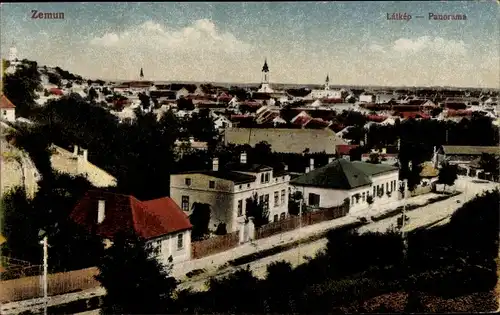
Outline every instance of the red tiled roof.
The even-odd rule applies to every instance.
[[[342,103],[344,101],[340,98],[327,98],[323,99],[320,99],[321,103],[326,104],[338,103]]]
[[[14,104],[4,95],[2,93],[0,101],[0,108],[5,109],[12,109],[16,108]]]
[[[448,110],[446,116],[448,117],[465,116],[470,116],[472,115],[472,111],[468,110]]]
[[[401,112],[400,111],[399,116],[406,119],[411,118],[421,118],[426,119],[430,118],[430,116],[424,113],[418,112]]]
[[[57,88],[52,88],[48,91],[51,93],[55,95],[62,95],[64,94],[63,91]]]
[[[118,194],[94,190],[86,193],[84,197],[80,200],[73,210],[70,215],[73,221],[93,232],[104,237],[111,238],[117,234],[115,233],[134,231],[140,238],[149,239],[191,228],[192,227],[186,214],[168,197],[142,202],[132,196]],[[105,200],[105,217],[102,223],[97,224],[98,200]]]
[[[310,120],[304,125],[305,128],[316,129],[327,128],[331,123],[318,118],[314,118]]]
[[[381,122],[387,119],[389,117],[385,116],[373,115],[368,115],[367,118],[369,121],[377,122]]]
[[[336,148],[336,152],[341,155],[347,155],[349,154],[351,149],[358,147],[358,145],[337,145]]]
[[[292,121],[293,124],[303,126],[313,119],[309,116],[299,115],[301,116],[296,116]]]

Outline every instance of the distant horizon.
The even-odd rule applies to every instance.
[[[155,81],[233,82],[238,85],[261,81],[263,62],[268,60],[270,82],[298,85],[303,83],[321,85],[328,74],[332,85],[349,86],[444,86],[486,88],[497,88],[500,81],[500,31],[497,21],[500,8],[494,1],[370,2],[346,2],[324,1],[320,2],[238,2],[228,3],[198,2],[174,3],[2,3],[0,30],[1,57],[7,57],[12,43],[18,49],[19,57],[38,61],[45,64],[57,64],[62,68],[85,77],[118,78],[122,80],[136,80],[142,67],[146,78]],[[64,19],[32,19],[32,10],[40,12],[63,13]],[[467,16],[459,20],[433,20],[428,18],[429,12]],[[389,15],[396,12],[405,12],[416,18],[407,21],[388,19]]]

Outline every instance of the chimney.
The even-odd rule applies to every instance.
[[[284,166],[284,170],[287,171],[288,171],[288,165],[285,164]]]
[[[310,169],[310,167],[306,167],[305,172],[305,173],[309,173]]]
[[[98,203],[98,213],[97,222],[98,224],[102,223],[105,218],[105,200],[99,200]]]
[[[76,145],[74,145],[73,156],[76,156],[74,157],[78,156],[78,146]]]
[[[83,159],[84,161],[88,161],[88,150],[86,149],[81,150],[83,151]]]
[[[219,169],[219,159],[217,158],[213,158],[212,165],[213,163],[213,171],[218,171]]]
[[[190,137],[189,140],[189,142],[193,143],[195,141],[194,138],[195,137]]]
[[[241,152],[240,159],[240,163],[242,164],[246,164],[247,162],[247,154],[248,153],[244,152],[242,154]]]
[[[329,157],[328,160],[328,164],[332,163],[333,162],[335,158],[333,157]]]
[[[310,160],[310,169],[311,171],[314,170],[314,160],[312,157]]]

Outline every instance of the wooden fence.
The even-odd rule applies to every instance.
[[[193,242],[191,244],[191,259],[196,259],[218,253],[222,252],[235,247],[239,245],[239,230],[222,236],[213,237],[206,240]]]
[[[293,230],[299,227],[300,220],[302,222],[302,226],[312,225],[318,223],[329,220],[331,220],[345,216],[348,212],[348,206],[340,206],[321,210],[313,211],[302,215],[302,218],[295,216],[281,221],[270,223],[256,230],[255,237],[256,239],[260,239],[268,237],[277,234]]]
[[[94,278],[99,272],[96,267],[66,272],[51,274],[48,275],[48,295],[51,296],[95,288],[100,286],[100,283]],[[17,279],[2,281],[0,283],[0,303],[4,303],[36,298],[43,297],[42,284],[42,276],[32,276]]]

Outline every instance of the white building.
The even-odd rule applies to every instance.
[[[373,103],[375,100],[375,95],[368,93],[364,93],[360,95],[359,100],[360,103]]]
[[[306,205],[314,209],[327,208],[341,206],[348,197],[350,205],[350,213],[358,212],[366,209],[370,207],[369,199],[372,199],[372,208],[398,200],[398,168],[392,166],[381,164],[373,164],[357,161],[351,162],[344,159],[338,159],[321,168],[311,170],[307,173],[289,182],[296,190],[301,192]]]
[[[215,118],[214,119],[214,125],[216,130],[221,130],[227,128],[232,128],[232,122],[226,116],[220,115]]]
[[[6,96],[2,94],[0,98],[0,120],[4,120],[8,121],[13,122],[16,120],[16,116],[15,111],[16,107],[15,106]]]
[[[15,73],[16,69],[19,64],[21,64],[20,60],[18,56],[18,52],[16,48],[12,45],[10,49],[9,50],[9,55],[8,59],[9,63],[9,67],[5,70],[7,74],[8,73],[11,74]]]
[[[329,77],[328,74],[325,80],[324,89],[321,90],[313,89],[309,95],[304,98],[306,99],[341,99],[342,97],[342,91],[340,90],[331,90],[329,84]]]
[[[191,225],[188,217],[180,209],[171,198],[167,197],[146,201],[141,201],[132,196],[118,194],[97,190],[93,190],[86,193],[82,199],[77,203],[70,216],[75,222],[84,228],[104,238],[108,245],[112,245],[112,241],[118,232],[132,232],[140,238],[146,241],[146,248],[150,250],[152,256],[156,257],[161,264],[167,265],[171,256],[173,264],[183,262],[191,259]]]
[[[269,218],[270,222],[281,220],[288,216],[288,192],[290,177],[286,171],[279,171],[268,166],[248,164],[246,160],[246,152],[240,156],[240,163],[232,165],[227,165],[223,168],[219,169],[218,159],[214,159],[212,170],[187,172],[170,176],[170,197],[187,213],[191,213],[193,203],[202,203],[211,205],[211,213],[210,228],[215,229],[219,223],[225,223],[228,232],[238,231],[241,222],[245,219],[246,207],[246,200],[256,194],[260,201],[269,212]]]

